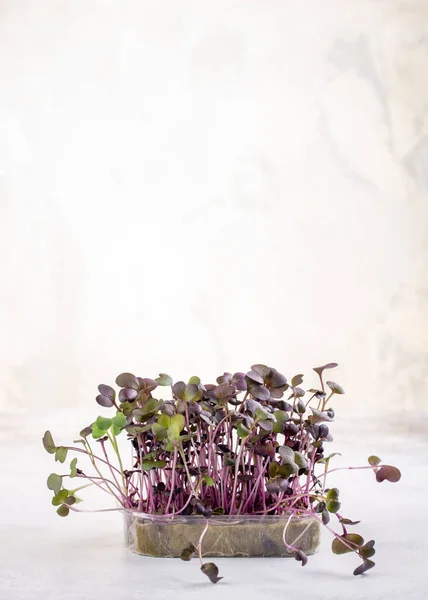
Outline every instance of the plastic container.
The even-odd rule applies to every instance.
[[[209,520],[209,525],[202,542],[202,555],[209,557],[280,557],[293,556],[293,551],[288,549],[283,542],[283,530],[290,516],[241,515],[236,516],[212,516]],[[201,516],[170,516],[150,515],[134,511],[124,510],[125,532],[125,544],[131,551],[146,556],[172,558],[180,556],[183,549],[191,542],[196,545],[207,521]],[[318,549],[320,541],[320,522],[311,516],[292,517],[286,532],[286,542],[300,548],[308,555],[313,554]]]

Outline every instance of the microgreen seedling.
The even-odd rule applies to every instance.
[[[331,469],[330,463],[338,453],[325,454],[325,446],[333,440],[330,430],[335,414],[332,401],[342,402],[343,387],[331,380],[324,381],[324,372],[338,366],[333,362],[314,369],[319,379],[319,388],[303,389],[303,374],[295,375],[290,382],[276,369],[257,363],[246,373],[225,373],[218,377],[215,384],[202,384],[198,377],[175,382],[164,372],[155,379],[137,377],[130,373],[123,373],[116,378],[119,394],[109,385],[98,385],[97,404],[113,412],[111,416],[98,415],[90,426],[84,427],[74,445],[56,445],[49,430],[43,436],[44,449],[58,462],[65,465],[69,453],[75,453],[65,472],[49,474],[47,485],[53,494],[52,502],[61,518],[82,510],[75,492],[93,485],[114,499],[121,509],[109,508],[100,510],[130,510],[153,515],[200,515],[206,525],[197,543],[182,548],[181,559],[186,562],[199,555],[201,572],[214,584],[222,579],[215,563],[203,561],[202,544],[211,519],[218,515],[284,515],[283,542],[301,565],[306,565],[308,558],[302,546],[287,544],[286,533],[292,517],[312,517],[324,525],[333,535],[332,552],[336,554],[354,553],[362,562],[354,569],[354,576],[373,568],[374,540],[366,541],[358,534],[347,530],[360,522],[343,517],[339,489],[327,485],[330,473],[339,469]],[[383,464],[379,457],[371,455],[366,466],[341,467],[345,469],[370,469],[378,482],[398,482],[402,474],[396,467]],[[133,464],[124,469],[118,436],[126,436],[133,454]],[[89,459],[90,472],[79,467],[79,459],[82,455]],[[72,488],[68,481],[82,481],[83,485]],[[336,519],[339,531],[332,527],[331,519]]]

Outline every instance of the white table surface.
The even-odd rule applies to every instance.
[[[363,576],[354,577],[351,572],[359,562],[353,555],[335,556],[330,551],[331,536],[323,531],[321,550],[303,567],[294,559],[216,559],[223,580],[216,585],[211,584],[200,571],[197,559],[187,564],[175,559],[155,559],[133,555],[123,545],[122,521],[120,513],[72,514],[66,518],[59,518],[50,504],[51,494],[46,487],[46,476],[59,465],[41,447],[40,437],[45,427],[37,421],[28,420],[20,424],[3,428],[0,441],[1,486],[0,507],[0,600],[83,600],[97,598],[105,600],[130,600],[148,598],[152,600],[216,598],[305,598],[330,600],[398,598],[422,600],[428,596],[425,577],[428,563],[427,486],[428,443],[420,437],[410,437],[410,442],[400,435],[380,435],[359,425],[360,438],[354,435],[350,424],[342,423],[342,433],[331,446],[331,450],[343,452],[351,464],[363,463],[368,454],[375,453],[401,468],[403,476],[399,484],[376,483],[369,471],[336,472],[329,483],[340,488],[343,515],[363,522],[355,529],[367,539],[376,539],[375,568]],[[62,429],[68,433],[60,443],[73,438],[67,421],[62,420]],[[51,426],[57,415],[46,420]]]

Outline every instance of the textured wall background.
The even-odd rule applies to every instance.
[[[223,370],[243,370],[253,362],[269,362],[290,376],[332,359],[342,364],[335,378],[348,389],[344,410],[365,415],[373,407],[402,415],[407,407],[425,410],[428,387],[428,77],[428,3],[424,0],[223,0],[209,1],[171,0],[1,0],[0,5],[0,407],[5,415],[18,404],[23,412],[82,406],[92,401],[97,383],[111,381],[122,369],[153,377],[163,370],[180,379],[196,374],[210,378]]]

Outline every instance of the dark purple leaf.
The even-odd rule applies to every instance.
[[[232,374],[230,373],[225,372],[223,375],[219,376],[216,380],[218,384],[226,383],[230,383],[232,379]]]
[[[275,369],[271,369],[269,376],[269,380],[270,384],[273,388],[277,388],[286,387],[287,385],[287,380],[285,376],[280,373]]]
[[[111,386],[103,384],[98,385],[98,392],[99,390],[100,394],[109,398],[112,400],[115,400],[116,394],[115,390],[111,387]]]
[[[239,391],[246,391],[247,389],[247,383],[245,378],[245,374],[240,372],[238,372],[233,375],[231,382]]]
[[[264,380],[262,376],[258,373],[255,371],[251,370],[246,374],[247,376],[247,378],[254,382],[261,384],[265,383],[264,382]]]
[[[137,377],[139,387],[138,388],[140,392],[147,395],[151,392],[158,387],[158,383],[154,380],[149,378],[143,378]]]
[[[266,457],[264,456],[274,457],[275,453],[275,450],[271,443],[264,443],[262,444],[258,444],[254,446],[254,450],[255,454]]]
[[[251,385],[250,390],[249,390],[252,396],[258,400],[268,400],[270,397],[270,393],[268,389],[264,386],[262,385]]]
[[[212,562],[208,563],[206,563],[201,566],[201,571],[209,578],[212,583],[216,583],[222,579],[222,577],[218,577],[218,575],[219,571],[217,566]]]
[[[376,475],[376,480],[379,482],[386,480],[390,482],[398,482],[401,478],[401,473],[399,469],[393,466],[387,465],[383,465],[377,470]]]
[[[104,407],[112,407],[114,404],[113,400],[111,398],[100,394],[96,398],[96,402],[100,405]]]
[[[275,494],[280,492],[280,481],[282,480],[275,479],[273,480],[269,480],[266,484],[266,491],[271,494]]]
[[[180,399],[184,399],[185,389],[186,391],[186,386],[185,382],[181,381],[177,381],[173,386],[172,389],[173,393],[176,397]]]
[[[368,559],[366,559],[361,565],[354,570],[353,574],[356,575],[360,575],[367,571],[375,566],[374,562]]]
[[[254,479],[254,476],[253,476],[249,474],[241,474],[237,477],[239,481],[246,482],[250,481]]]
[[[252,364],[250,373],[252,372],[258,374],[262,379],[261,383],[269,376],[271,369],[267,366],[263,364],[255,364],[257,365],[253,365]]]
[[[296,560],[301,562],[302,563],[302,567],[303,566],[307,565],[308,559],[306,555],[302,550],[298,550],[295,555],[295,558]]]
[[[328,363],[322,366],[314,368],[313,369],[317,374],[321,375],[324,370],[326,369],[330,369],[334,368],[338,366],[338,364],[333,362],[334,363]]]
[[[138,380],[137,379],[133,374],[129,373],[121,373],[116,379],[116,384],[120,387],[124,388],[129,387],[138,390],[139,386]]]
[[[122,389],[121,389],[119,393],[119,401],[122,402],[131,402],[137,398],[138,394],[137,390],[133,389],[135,388],[126,387]]]
[[[215,395],[218,400],[224,400],[229,398],[235,394],[236,390],[235,386],[227,383],[223,383],[219,385],[218,385],[215,390]]]

